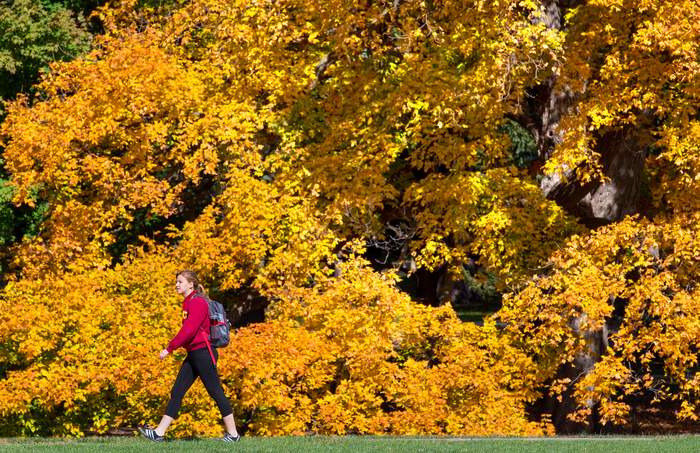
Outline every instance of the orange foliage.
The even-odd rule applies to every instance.
[[[523,404],[537,396],[525,370],[532,368],[532,360],[512,346],[490,320],[483,328],[459,322],[449,306],[434,309],[415,304],[395,287],[393,275],[375,273],[361,258],[349,258],[339,278],[316,273],[314,287],[283,285],[269,290],[276,301],[269,322],[236,331],[228,348],[221,350],[219,368],[227,394],[231,397],[237,419],[259,435],[367,433],[428,434],[544,434],[552,431],[547,425],[527,421]],[[112,269],[90,270],[65,277],[10,283],[1,302],[0,342],[3,346],[0,363],[12,370],[0,383],[4,433],[27,435],[49,432],[54,435],[80,435],[89,428],[101,433],[111,426],[158,420],[183,355],[179,352],[164,364],[155,357],[178,328],[179,299],[171,288],[179,257],[157,247],[150,251],[134,250],[125,263]],[[195,386],[185,399],[182,414],[173,426],[172,435],[217,435],[218,413],[202,386]],[[47,429],[47,417],[56,418]]]
[[[534,280],[519,293],[507,297],[500,315],[503,320],[512,323],[506,328],[530,355],[537,357],[537,378],[543,382],[553,377],[558,366],[570,362],[575,355],[587,353],[588,347],[584,332],[599,331],[611,320],[616,303],[625,310],[616,314],[620,326],[609,325],[609,341],[592,371],[575,382],[555,382],[554,389],[561,392],[566,386],[573,386],[577,400],[599,404],[602,422],[625,423],[630,408],[624,398],[646,389],[653,390],[658,398],[671,397],[685,401],[679,417],[696,417],[697,402],[693,395],[700,390],[700,379],[691,371],[698,366],[697,349],[700,345],[700,305],[695,295],[695,285],[700,267],[700,246],[695,238],[698,218],[679,218],[663,226],[639,219],[631,219],[603,229],[587,237],[573,237],[564,250],[553,257],[551,274]],[[579,417],[590,413],[590,405],[582,404]],[[569,322],[581,318],[580,330],[574,330]],[[669,378],[663,382],[658,375],[662,373]]]

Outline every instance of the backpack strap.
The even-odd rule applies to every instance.
[[[206,344],[210,354],[214,368],[216,369],[217,367],[217,362],[213,353],[209,339],[205,333],[203,328],[200,325],[199,331],[201,332]],[[198,294],[194,297],[200,296],[204,300],[207,305],[207,318],[209,322],[210,326],[211,324],[211,319],[208,306],[210,306],[209,305],[205,298]]]
[[[199,329],[203,336],[208,349],[212,360],[213,365],[216,370],[217,367],[217,363],[211,347],[210,341],[209,340],[204,332],[203,328],[199,327],[201,328]]]

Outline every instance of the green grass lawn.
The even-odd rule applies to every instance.
[[[527,439],[508,438],[504,439],[489,438],[393,437],[359,436],[331,437],[313,437],[255,438],[244,438],[238,443],[225,444],[215,439],[204,439],[184,440],[156,443],[140,438],[45,439],[0,439],[0,452],[81,452],[118,453],[135,452],[202,453],[235,451],[240,452],[275,452],[306,453],[347,452],[370,453],[390,452],[403,453],[421,452],[526,453],[669,453],[700,452],[700,437],[692,436],[608,438],[600,437]]]
[[[493,310],[478,310],[470,311],[464,310],[454,311],[459,319],[464,322],[477,322],[482,321],[484,317],[491,316],[496,312]]]

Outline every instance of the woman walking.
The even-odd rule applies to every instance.
[[[176,336],[172,339],[167,347],[160,352],[159,357],[162,360],[169,354],[180,347],[184,347],[188,354],[181,367],[171,391],[171,398],[158,427],[154,429],[139,426],[138,431],[146,437],[154,441],[163,441],[165,432],[177,416],[184,396],[196,379],[200,378],[210,396],[214,399],[220,411],[227,431],[220,440],[228,442],[236,442],[240,440],[235,424],[232,408],[224,393],[215,364],[218,359],[217,349],[210,347],[208,340],[210,332],[209,311],[206,291],[199,283],[196,273],[190,270],[182,270],[177,273],[176,282],[176,292],[184,297],[183,306],[183,324]]]

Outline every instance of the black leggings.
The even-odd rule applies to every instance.
[[[177,418],[178,413],[185,395],[198,376],[204,385],[207,391],[217,404],[222,416],[225,417],[233,413],[230,403],[223,391],[217,369],[214,366],[208,348],[204,347],[190,352],[182,364],[179,372],[171,391],[171,398],[164,414],[173,418]],[[218,362],[218,351],[212,347],[213,352]]]

